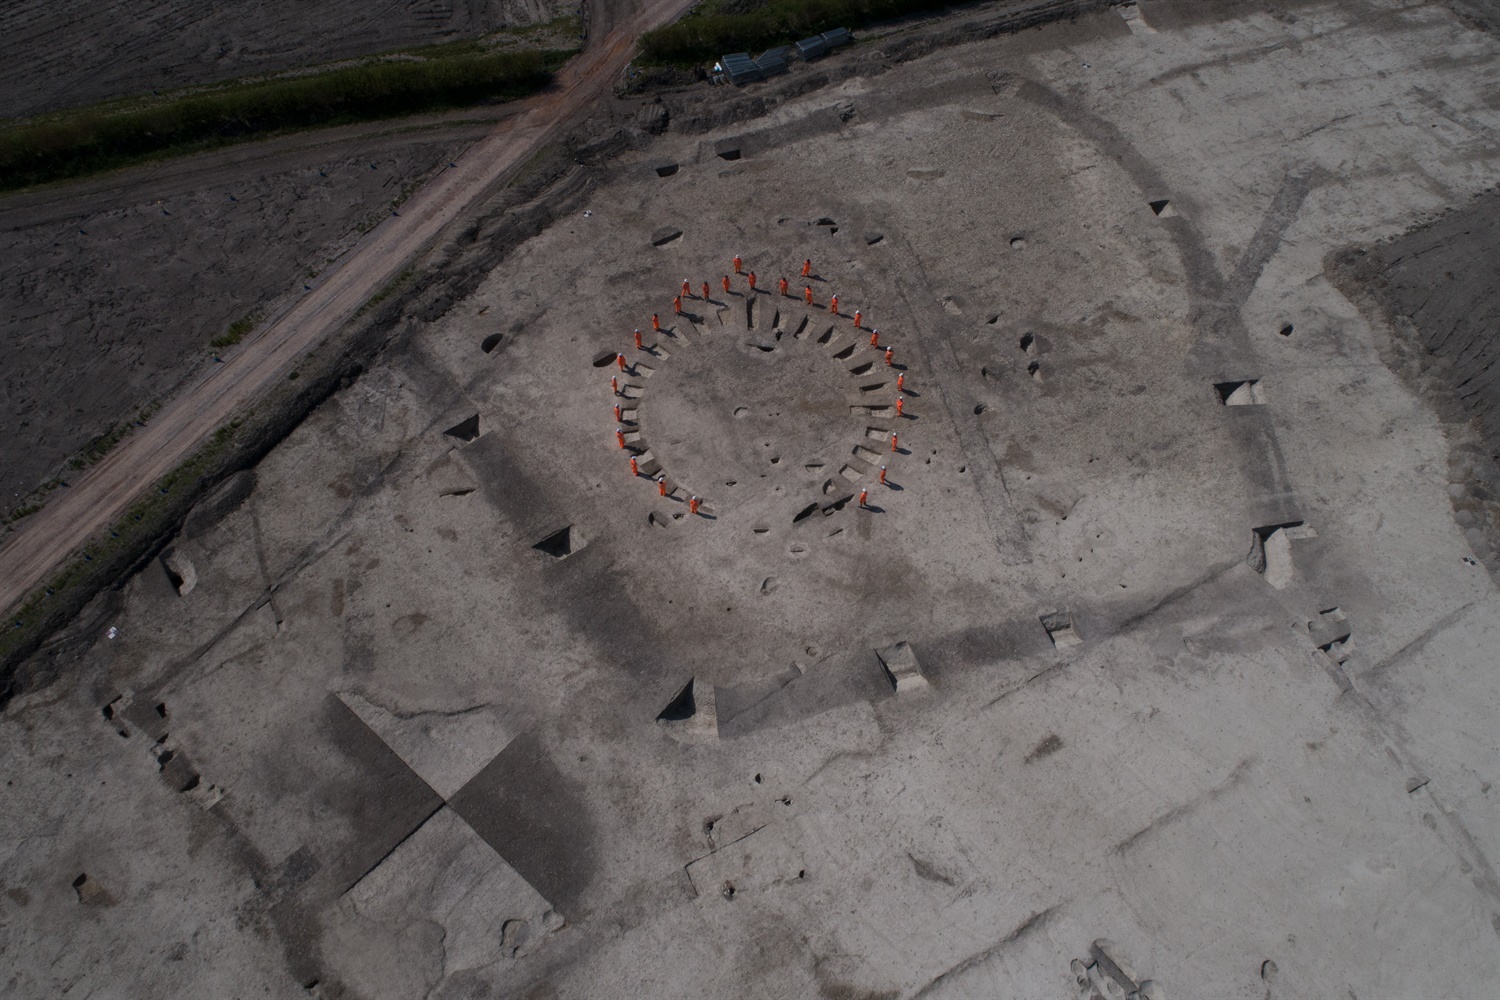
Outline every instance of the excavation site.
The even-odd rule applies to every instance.
[[[701,998],[1182,1000],[1487,996],[1500,979],[1500,4],[1489,0],[992,0],[952,7],[866,5],[837,30],[692,59],[651,53],[797,7],[795,0],[592,0],[570,5],[404,0],[299,14],[285,3],[129,2],[68,21],[45,4],[0,12],[11,56],[1,133],[165,93],[245,93],[308,67],[479,65],[493,52],[546,51],[546,80],[530,91],[214,140],[0,193],[0,377],[0,605],[0,995],[20,997]]]

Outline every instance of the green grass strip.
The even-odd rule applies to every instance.
[[[284,130],[392,117],[469,105],[488,99],[515,99],[544,87],[570,52],[523,51],[482,54],[462,51],[433,58],[376,62],[297,77],[231,85],[147,105],[86,108],[0,129],[0,191],[113,169],[165,154],[201,150]]]

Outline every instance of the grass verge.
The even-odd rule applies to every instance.
[[[514,99],[534,92],[549,83],[556,68],[572,53],[564,51],[479,52],[457,47],[415,59],[375,62],[282,79],[234,83],[149,104],[122,102],[69,111],[0,129],[0,191],[113,169],[165,155],[197,151],[285,130],[362,121],[470,105],[486,99]]]
[[[840,27],[854,27],[952,6],[952,0],[773,0],[759,9],[741,13],[722,13],[709,9],[693,13],[675,23],[645,33],[641,39],[642,63],[662,65],[688,65],[715,58],[723,53],[762,49]]]
[[[224,334],[211,340],[209,346],[217,351],[237,344],[262,320],[263,310],[257,309],[231,323]]]

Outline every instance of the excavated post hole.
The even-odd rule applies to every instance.
[[[821,345],[827,345],[831,340],[834,333],[834,328],[830,326],[817,338],[816,342]]]
[[[861,392],[868,393],[874,393],[883,390],[890,383],[884,382],[864,384],[859,387]]]
[[[1219,403],[1226,406],[1249,405],[1263,405],[1266,401],[1264,391],[1261,387],[1259,378],[1215,383],[1214,387]]]
[[[697,711],[694,693],[694,678],[690,678],[684,687],[675,694],[656,718],[658,722],[675,722],[684,721],[693,717]]]
[[[495,333],[485,337],[481,342],[481,348],[483,352],[487,354],[492,352],[499,345],[503,338],[503,334]]]
[[[867,374],[874,368],[874,362],[864,362],[855,366],[849,370],[851,375],[856,376],[862,376]]]
[[[815,513],[820,509],[819,504],[815,503],[811,503],[805,507],[793,517],[792,522],[794,525],[801,522]]]
[[[667,227],[657,230],[653,235],[651,244],[655,247],[662,247],[670,244],[682,238],[683,234],[683,230]]]
[[[575,547],[572,526],[568,525],[548,535],[531,547],[536,550],[558,559],[571,555],[576,549],[582,547],[580,539]]]
[[[445,436],[452,437],[464,442],[471,442],[480,436],[479,415],[476,413],[470,417],[454,425],[443,432]]]
[[[658,165],[655,169],[657,176],[663,178],[671,176],[678,172],[680,166],[676,163]]]
[[[1036,352],[1036,341],[1033,332],[1026,332],[1020,337],[1019,346],[1024,353],[1033,354]]]
[[[1282,325],[1278,331],[1281,336],[1286,337],[1290,337],[1294,331],[1294,325],[1289,322]]]
[[[846,360],[852,357],[856,349],[856,345],[852,343],[834,354],[833,357],[838,360]]]
[[[616,362],[617,352],[613,351],[606,351],[595,358],[592,363],[593,367],[598,368],[605,367]]]
[[[739,148],[720,150],[717,155],[722,159],[728,161],[734,161],[740,159],[742,155]]]
[[[1149,202],[1149,205],[1154,214],[1159,217],[1165,215],[1169,216],[1176,213],[1170,208],[1170,199],[1157,199]]]
[[[1054,612],[1040,616],[1040,621],[1057,649],[1063,649],[1080,644],[1082,640],[1075,629],[1069,612]]]
[[[804,315],[801,319],[796,329],[793,333],[794,338],[799,340],[804,338],[810,321],[809,317]]]

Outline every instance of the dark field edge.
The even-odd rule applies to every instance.
[[[470,106],[486,100],[512,100],[543,89],[572,51],[549,50],[486,54],[462,53],[437,55],[419,61],[373,63],[287,79],[235,84],[140,107],[100,106],[80,109],[0,129],[0,190],[11,190],[54,181],[73,179],[162,157],[201,151],[287,131],[360,122]]]

